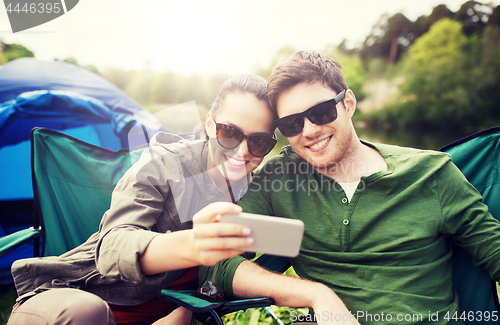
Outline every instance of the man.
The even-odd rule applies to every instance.
[[[455,322],[451,317],[458,309],[457,297],[452,288],[450,241],[458,244],[473,256],[476,263],[484,267],[495,281],[500,279],[500,226],[481,202],[481,196],[454,165],[447,154],[371,143],[359,140],[351,120],[356,108],[356,99],[343,78],[340,65],[332,59],[323,57],[313,52],[298,52],[280,63],[271,74],[268,86],[269,100],[279,117],[279,128],[291,143],[276,157],[270,160],[256,175],[247,193],[239,203],[245,212],[300,219],[305,222],[305,232],[300,255],[290,261],[300,277],[325,284],[335,292],[361,324],[387,323],[391,322],[410,324],[422,323],[445,324]],[[259,271],[261,278],[251,274],[249,262],[241,262],[241,256],[224,263],[220,279],[226,291],[240,297],[250,297],[266,288],[270,294],[277,295],[280,289],[266,283],[267,273]]]

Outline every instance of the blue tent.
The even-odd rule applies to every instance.
[[[32,197],[30,158],[30,146],[29,142],[31,129],[36,126],[57,130],[89,143],[112,150],[129,147],[129,142],[136,146],[147,142],[150,135],[165,129],[143,108],[112,83],[93,73],[72,64],[57,61],[47,62],[29,58],[19,58],[0,67],[0,236],[26,226],[32,219]],[[25,252],[16,251],[4,256],[0,260],[0,269],[7,269],[13,260],[32,255],[28,247]],[[11,280],[2,279],[0,270],[0,283]]]

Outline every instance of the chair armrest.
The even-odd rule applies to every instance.
[[[274,300],[268,297],[239,300],[229,301],[225,301],[218,303],[209,302],[203,299],[192,296],[195,291],[193,290],[181,290],[177,291],[164,289],[159,293],[159,297],[163,300],[166,300],[178,305],[182,306],[189,310],[199,313],[204,313],[213,310],[220,314],[224,314],[239,310],[243,310],[250,308],[265,307],[274,304]]]
[[[41,235],[41,229],[35,229],[31,228],[18,231],[14,233],[4,236],[0,238],[0,257],[12,251],[30,241],[37,238]]]
[[[218,307],[223,303],[216,303],[210,302],[192,295],[195,293],[195,290],[181,290],[177,291],[164,289],[159,293],[159,297],[163,300],[166,300],[176,304],[184,307],[192,311],[200,313],[208,312]]]

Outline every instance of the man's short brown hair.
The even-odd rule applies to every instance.
[[[271,75],[268,82],[268,96],[271,107],[275,112],[278,98],[284,92],[290,89],[296,85],[303,82],[311,83],[320,82],[327,86],[337,93],[348,88],[342,73],[341,66],[332,56],[322,56],[318,53],[314,51],[299,51],[282,61],[276,66]]]

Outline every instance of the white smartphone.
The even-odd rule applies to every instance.
[[[245,251],[254,252],[290,257],[295,257],[299,255],[304,229],[304,224],[302,221],[293,219],[254,214],[246,213],[228,214],[222,215],[220,222],[242,224],[248,226],[252,231],[250,236],[254,238],[254,242],[251,246],[243,248]]]

